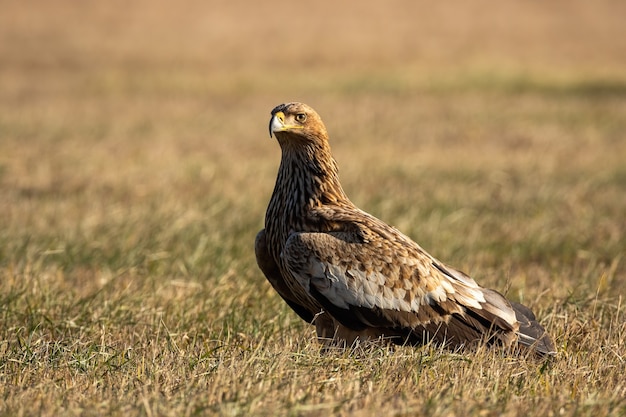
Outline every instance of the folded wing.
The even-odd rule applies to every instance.
[[[293,233],[287,241],[282,256],[290,272],[308,293],[313,297],[336,319],[349,329],[388,328],[390,334],[398,334],[398,330],[405,330],[406,336],[423,342],[431,339],[455,345],[459,345],[483,339],[492,342],[498,340],[508,346],[516,340],[525,345],[532,345],[543,330],[540,325],[535,335],[525,335],[520,339],[518,334],[521,314],[498,292],[482,288],[472,279],[463,273],[438,262],[407,237],[389,226],[377,224],[363,224],[351,222],[348,227],[340,226],[338,231],[325,233]],[[334,219],[341,218],[336,212]],[[382,226],[383,232],[377,232]]]

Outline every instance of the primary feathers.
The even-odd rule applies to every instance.
[[[331,154],[326,128],[319,116],[311,107],[301,103],[286,103],[273,108],[269,131],[280,143],[282,156],[275,187],[266,213],[265,228],[257,235],[255,249],[258,265],[276,291],[302,319],[315,325],[319,339],[327,343],[346,344],[383,337],[398,343],[424,343],[432,340],[453,346],[459,346],[483,340],[489,343],[498,342],[505,346],[527,346],[539,354],[554,354],[552,341],[527,307],[507,300],[496,291],[480,287],[471,277],[442,263],[423,250],[419,245],[396,229],[356,207],[348,198],[340,185],[336,163]]]

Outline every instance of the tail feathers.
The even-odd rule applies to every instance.
[[[462,272],[439,263],[432,264],[442,272],[443,272],[455,289],[455,300],[465,308],[465,314],[452,316],[447,323],[447,336],[462,342],[471,341],[473,336],[477,339],[488,335],[491,341],[500,340],[506,347],[514,343],[532,350],[540,355],[555,355],[554,346],[549,336],[538,322],[530,309],[521,304],[509,301],[501,294],[494,290],[479,287],[474,280]],[[482,300],[478,302],[480,306],[476,306],[477,292],[481,293]]]
[[[557,354],[554,345],[550,337],[542,326],[538,323],[534,314],[529,308],[521,304],[514,302],[510,302],[511,306],[515,312],[516,318],[519,324],[518,337],[518,343],[522,346],[533,349],[537,354],[551,356]]]

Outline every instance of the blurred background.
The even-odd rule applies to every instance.
[[[624,23],[626,3],[617,0],[529,2],[472,0],[460,3],[405,1],[348,3],[324,0],[315,2],[181,1],[2,1],[0,17],[0,211],[4,265],[40,262],[43,267],[71,272],[81,267],[92,275],[128,267],[153,268],[159,275],[220,276],[239,264],[254,283],[258,280],[251,249],[254,234],[261,227],[279,159],[278,146],[267,136],[268,111],[281,102],[301,100],[316,108],[326,122],[347,192],[362,207],[405,230],[438,256],[467,269],[494,266],[506,259],[524,266],[584,262],[612,266],[624,245],[626,46]],[[500,269],[489,280],[505,280]]]

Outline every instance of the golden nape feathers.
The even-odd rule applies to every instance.
[[[348,199],[339,182],[337,166],[331,154],[326,128],[318,114],[310,107],[301,103],[286,103],[278,106],[271,111],[270,130],[280,144],[282,156],[275,186],[266,214],[265,228],[257,234],[255,249],[258,265],[276,291],[302,319],[315,325],[319,339],[326,344],[350,345],[354,343],[383,337],[397,343],[425,343],[431,340],[454,347],[485,341],[490,344],[498,343],[506,347],[526,347],[541,355],[551,355],[555,351],[552,341],[527,307],[509,301],[496,291],[480,287],[472,278],[438,261],[401,232],[358,208]]]

